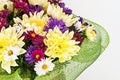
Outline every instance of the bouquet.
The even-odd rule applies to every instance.
[[[109,38],[107,33],[104,28],[97,24],[93,22],[76,15],[72,13],[72,10],[65,5],[61,0],[0,0],[0,80],[74,80],[89,66],[94,62],[105,49],[107,46],[109,42]]]

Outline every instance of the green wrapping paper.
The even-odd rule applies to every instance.
[[[97,37],[95,41],[91,41],[86,38],[82,44],[81,47],[80,52],[78,52],[78,55],[73,57],[72,59],[62,64],[57,63],[59,62],[54,62],[56,65],[53,71],[49,72],[45,75],[41,76],[37,76],[36,75],[35,80],[74,80],[87,68],[93,63],[95,62],[97,58],[101,55],[108,45],[109,43],[109,36],[106,30],[101,26],[89,20],[85,19],[84,18],[84,22],[87,22],[93,25],[94,26],[97,33]],[[8,73],[7,73],[0,68],[0,80],[30,80],[30,76],[31,76],[29,72],[25,72],[20,69],[18,69],[13,73],[8,75]]]

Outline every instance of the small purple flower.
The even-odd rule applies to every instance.
[[[36,47],[31,45],[32,46],[29,46],[26,53],[25,54],[25,60],[30,64],[34,62],[34,59],[32,57],[32,53],[35,49],[36,51]]]
[[[34,5],[36,6],[32,5],[29,5],[28,14],[30,12],[34,13],[32,12],[39,12],[43,9],[42,6]]]
[[[54,29],[55,26],[57,26],[63,34],[67,29],[68,31],[68,29],[63,21],[64,20],[59,20],[51,18],[47,24],[44,28],[44,31],[47,31],[48,33],[49,29]]]
[[[68,8],[63,8],[63,10],[65,13],[70,15],[71,13],[72,15],[72,10]]]
[[[66,7],[65,8],[65,3],[59,3],[59,5],[62,9],[63,7],[63,10],[65,13],[69,15],[72,14],[72,10]]]

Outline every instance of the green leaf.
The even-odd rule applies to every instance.
[[[81,49],[79,53],[78,51],[78,55],[73,57],[73,59],[69,61],[69,64],[63,65],[64,66],[57,68],[56,66],[56,69],[44,76],[38,76],[34,79],[37,80],[74,80],[88,67],[93,63],[95,62],[93,61],[97,61],[96,60],[105,49],[108,46],[109,42],[109,38],[108,34],[105,29],[101,26],[93,22],[86,19],[84,19],[84,22],[87,22],[95,26],[97,33],[97,37],[95,41],[94,42],[90,41],[87,39],[85,39],[81,46]]]
[[[17,71],[16,69],[16,72],[12,74],[8,74],[4,72],[2,74],[0,69],[0,80],[22,80],[22,79],[19,74],[20,70],[19,68]]]

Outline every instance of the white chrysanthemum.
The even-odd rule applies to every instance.
[[[86,30],[86,35],[89,40],[94,41],[96,38],[96,32],[94,28],[93,29],[93,25],[92,27],[88,27]]]
[[[38,76],[45,75],[47,72],[52,71],[55,66],[52,62],[53,61],[48,58],[45,59],[41,59],[41,61],[37,61],[39,62],[35,64],[35,68],[33,69],[37,72],[36,73]]]
[[[82,25],[82,23],[78,21],[78,23],[77,21],[74,25],[75,27],[78,31],[78,32],[82,31],[86,29],[86,26]]]
[[[41,6],[45,9],[47,9],[49,3],[48,0],[28,0],[29,3],[33,5],[37,5]]]
[[[57,18],[58,20],[62,19],[66,24],[67,27],[69,27],[74,23],[80,19],[76,17],[75,19],[73,15],[74,14],[69,15],[64,13],[62,8],[60,8],[60,6],[52,4],[49,4],[47,11],[47,14],[51,15],[53,18]]]
[[[7,8],[11,10],[13,9],[13,3],[9,0],[0,0],[0,10],[4,10],[4,5],[7,5]]]
[[[14,18],[14,22],[19,25],[19,26],[24,32],[28,31],[33,30],[38,34],[44,35],[43,34],[45,33],[43,31],[44,27],[46,24],[48,20],[49,19],[47,15],[44,15],[44,11],[42,11],[38,13],[35,12],[34,14],[30,13],[30,17],[27,16],[29,15],[24,14],[22,17],[22,21],[21,19],[17,17],[18,18]]]

